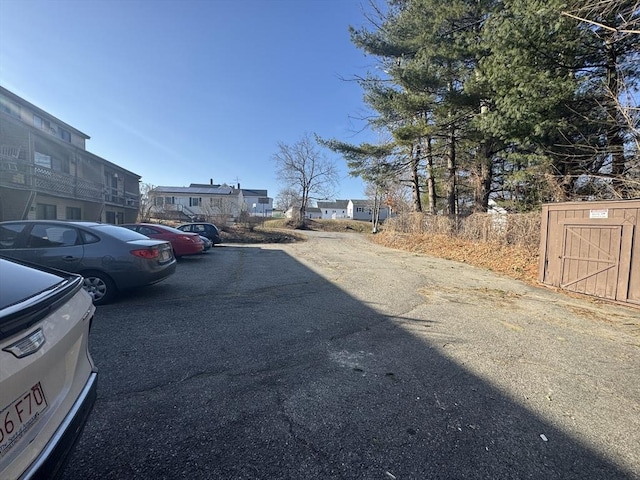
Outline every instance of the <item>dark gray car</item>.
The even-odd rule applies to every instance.
[[[118,291],[149,285],[161,281],[175,272],[176,262],[169,242],[154,240],[131,230],[114,225],[89,222],[74,222],[51,220],[17,221],[0,222],[0,254],[6,256],[70,272],[81,274],[84,278],[84,287],[91,295],[96,305],[105,303],[112,299]]]
[[[193,223],[188,223],[180,225],[176,228],[182,231],[196,233],[200,235],[208,238],[212,243],[214,245],[222,243],[222,241],[219,230],[214,224],[208,223],[198,222]]]

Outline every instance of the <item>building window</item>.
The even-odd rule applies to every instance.
[[[123,212],[107,211],[106,210],[105,215],[106,223],[117,225],[123,224],[124,222],[124,216]]]
[[[52,156],[51,167],[52,169],[59,172],[66,173],[68,174],[70,171],[69,164],[69,160],[65,158],[64,159],[53,157]]]
[[[35,114],[34,114],[33,118],[35,127],[45,131],[49,133],[54,133],[56,132],[52,129],[49,121]]]
[[[360,213],[364,213],[364,211],[365,211],[363,207],[356,207],[356,212]]]
[[[59,137],[63,140],[69,143],[71,142],[71,136],[70,132],[64,129],[59,127]]]
[[[68,158],[62,158],[54,157],[35,151],[34,154],[34,164],[38,166],[52,169],[56,171],[69,174],[70,170],[70,163]]]
[[[56,205],[44,204],[36,204],[36,220],[48,220],[57,219],[57,209]]]
[[[7,113],[17,118],[20,118],[20,106],[3,96],[0,95],[0,111]]]
[[[165,204],[169,204],[171,205],[175,204],[175,197],[164,197],[164,202]]]
[[[47,155],[41,153],[36,151],[35,153],[34,151],[34,161],[35,165],[47,168],[51,168],[52,164],[51,163],[51,156]]]
[[[195,197],[189,197],[189,205],[190,207],[199,206],[201,205],[201,198]]]
[[[81,220],[81,208],[73,207],[66,207],[66,219],[69,220]]]

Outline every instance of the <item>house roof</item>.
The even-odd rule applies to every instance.
[[[373,201],[364,199],[366,200],[359,199],[361,200],[351,200],[354,206],[369,206],[373,203],[371,202]]]
[[[267,190],[246,189],[241,189],[243,193],[244,196],[257,197],[268,197],[268,195]]]
[[[223,185],[218,184],[208,183],[200,184],[196,183],[192,183],[188,186],[191,187],[198,188],[218,188],[222,186]]]
[[[214,195],[221,195],[236,194],[241,191],[243,196],[268,198],[268,191],[260,189],[237,189],[234,187],[224,184],[203,184],[191,183],[188,187],[166,186],[157,186],[154,190],[159,193],[197,194]]]
[[[348,204],[349,200],[336,200],[333,202],[317,202],[318,208],[323,209],[345,209],[346,211]]]
[[[321,212],[320,208],[316,207],[307,207],[305,211],[308,212],[321,213]],[[300,205],[292,205],[294,206],[290,206],[287,210],[287,212],[291,212],[295,210],[300,210]]]
[[[51,120],[68,130],[72,130],[77,135],[87,140],[91,137],[79,130],[38,107],[1,86],[0,87],[0,94],[15,102],[27,107],[41,116]]]
[[[164,186],[158,186],[153,190],[157,193],[166,193],[189,194],[223,195],[228,195],[237,192],[233,187],[216,185],[212,186],[194,186],[193,185],[188,187]]]

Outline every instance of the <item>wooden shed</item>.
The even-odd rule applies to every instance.
[[[622,200],[618,201],[574,202],[542,205],[540,258],[538,279],[541,283],[574,292],[598,297],[640,307],[640,222],[640,200]]]

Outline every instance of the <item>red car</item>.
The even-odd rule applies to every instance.
[[[175,258],[187,255],[199,254],[204,251],[204,243],[198,234],[194,233],[184,232],[172,227],[158,224],[142,223],[124,224],[119,226],[124,227],[137,232],[150,238],[168,241],[172,244]]]

